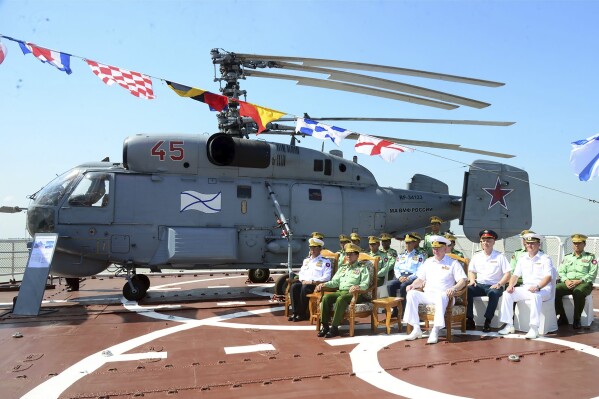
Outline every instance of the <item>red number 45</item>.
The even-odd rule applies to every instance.
[[[168,150],[169,158],[174,161],[179,161],[184,159],[184,151],[183,147],[184,143],[183,141],[169,141],[168,146]],[[159,161],[164,161],[167,154],[166,150],[163,147],[164,141],[160,140],[152,147],[151,151],[151,155],[159,157]]]

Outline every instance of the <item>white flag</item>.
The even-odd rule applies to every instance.
[[[393,162],[398,155],[403,152],[412,152],[415,150],[386,140],[380,139],[365,135],[361,135],[355,145],[355,152],[371,155],[380,155],[386,162]]]
[[[185,191],[181,193],[181,212],[189,210],[195,210],[206,213],[217,213],[221,211],[221,192],[214,194],[205,194],[193,191]]]
[[[572,142],[572,148],[570,156],[570,161],[575,173],[581,181],[588,181],[595,177],[599,176],[599,133],[589,138]]]
[[[324,124],[313,120],[302,118],[297,118],[296,125],[296,131],[303,134],[310,135],[316,138],[323,140],[329,139],[339,146],[341,141],[348,135],[352,133],[351,131],[341,128]]]

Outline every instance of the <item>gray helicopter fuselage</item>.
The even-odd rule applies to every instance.
[[[385,232],[397,234],[425,228],[431,215],[435,215],[449,221],[460,215],[459,198],[443,192],[418,191],[379,187],[372,173],[361,165],[338,156],[290,145],[235,139],[219,134],[209,137],[202,135],[132,136],[125,141],[122,165],[105,162],[80,165],[59,177],[36,195],[28,213],[28,228],[32,235],[38,232],[57,232],[59,237],[52,273],[70,276],[85,276],[98,273],[112,263],[161,268],[271,268],[287,264],[288,241],[278,222],[279,217],[270,194],[275,197],[290,228],[294,267],[299,265],[307,252],[307,239],[314,230],[325,234],[325,246],[336,250],[338,234],[356,232],[364,237]]]

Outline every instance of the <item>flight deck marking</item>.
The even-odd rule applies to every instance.
[[[274,351],[275,347],[270,344],[258,344],[254,345],[243,346],[231,347],[224,347],[225,354],[234,354],[247,353],[263,351]]]

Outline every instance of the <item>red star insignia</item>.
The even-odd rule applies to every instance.
[[[508,210],[507,204],[505,200],[505,197],[510,194],[515,190],[511,189],[502,189],[501,184],[499,177],[497,179],[496,186],[493,188],[483,188],[483,190],[487,192],[491,197],[488,209],[491,209],[494,205],[498,203],[504,208]]]

